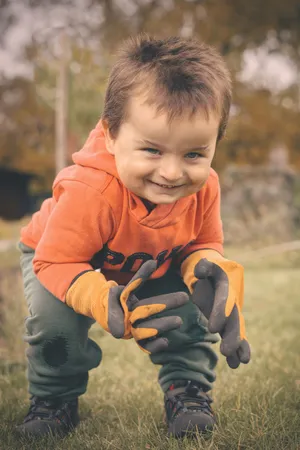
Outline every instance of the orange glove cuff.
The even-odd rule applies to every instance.
[[[117,285],[117,283],[113,281],[107,281],[103,274],[95,271],[91,271],[83,274],[75,281],[69,289],[66,296],[66,304],[78,313],[92,318],[98,322],[107,332],[108,330],[108,297],[110,288]]]
[[[193,253],[186,258],[181,265],[181,274],[184,282],[192,295],[193,291],[192,287],[198,279],[195,277],[194,270],[196,265],[202,258],[206,258],[211,261],[216,262],[219,258],[220,261],[225,260],[223,256],[214,250],[208,249],[203,249],[205,250],[200,250]]]

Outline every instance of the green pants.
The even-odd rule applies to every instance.
[[[100,364],[102,357],[101,347],[88,337],[89,330],[94,321],[87,317],[79,314],[55,297],[41,285],[33,271],[32,262],[35,251],[20,243],[21,254],[21,264],[26,300],[28,305],[29,315],[26,320],[26,333],[25,340],[29,345],[27,350],[29,391],[31,395],[46,398],[58,397],[68,401],[86,392],[88,378],[88,372]],[[218,341],[218,336],[208,333],[206,323],[198,309],[191,301],[187,304],[175,310],[163,313],[159,315],[176,315],[182,317],[183,323],[180,329],[174,330],[165,334],[170,343],[168,350],[150,356],[152,362],[162,366],[159,372],[159,382],[164,392],[175,380],[193,380],[200,383],[205,391],[210,390],[215,379],[214,369],[217,362],[217,356],[210,345]],[[188,292],[186,287],[179,276],[173,271],[169,271],[164,277],[157,280],[148,280],[138,293],[140,299],[169,292],[182,291]]]

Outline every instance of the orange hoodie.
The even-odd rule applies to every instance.
[[[56,178],[53,185],[53,197],[44,202],[39,212],[34,214],[30,223],[21,230],[21,241],[28,246],[35,249],[34,270],[41,283],[54,295],[64,301],[68,289],[74,280],[84,271],[99,268],[108,280],[112,279],[121,284],[126,283],[144,262],[150,259],[157,259],[159,267],[152,277],[161,277],[168,269],[172,260],[180,264],[184,258],[193,252],[205,248],[211,248],[223,254],[223,236],[220,215],[220,188],[217,174],[212,168],[207,182],[199,192],[168,205],[157,205],[150,213],[141,199],[129,191],[119,179],[114,159],[106,150],[101,120],[90,134],[82,150],[73,154],[74,165],[63,169]]]

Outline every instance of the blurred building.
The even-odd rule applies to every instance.
[[[222,213],[226,242],[233,245],[237,245],[255,242],[269,243],[289,241],[297,238],[300,220],[300,204],[299,200],[300,190],[300,174],[293,169],[289,163],[288,150],[282,145],[273,148],[269,155],[269,160],[267,164],[258,166],[228,166],[222,175]]]
[[[7,220],[17,220],[32,212],[32,199],[30,195],[30,183],[36,176],[30,173],[23,172],[3,167],[0,167],[0,218]]]

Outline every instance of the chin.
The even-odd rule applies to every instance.
[[[179,196],[181,197],[177,197],[171,198],[173,197],[167,198],[158,198],[154,196],[150,198],[146,198],[152,203],[158,205],[165,205],[174,203],[177,201],[181,198],[183,197]]]

